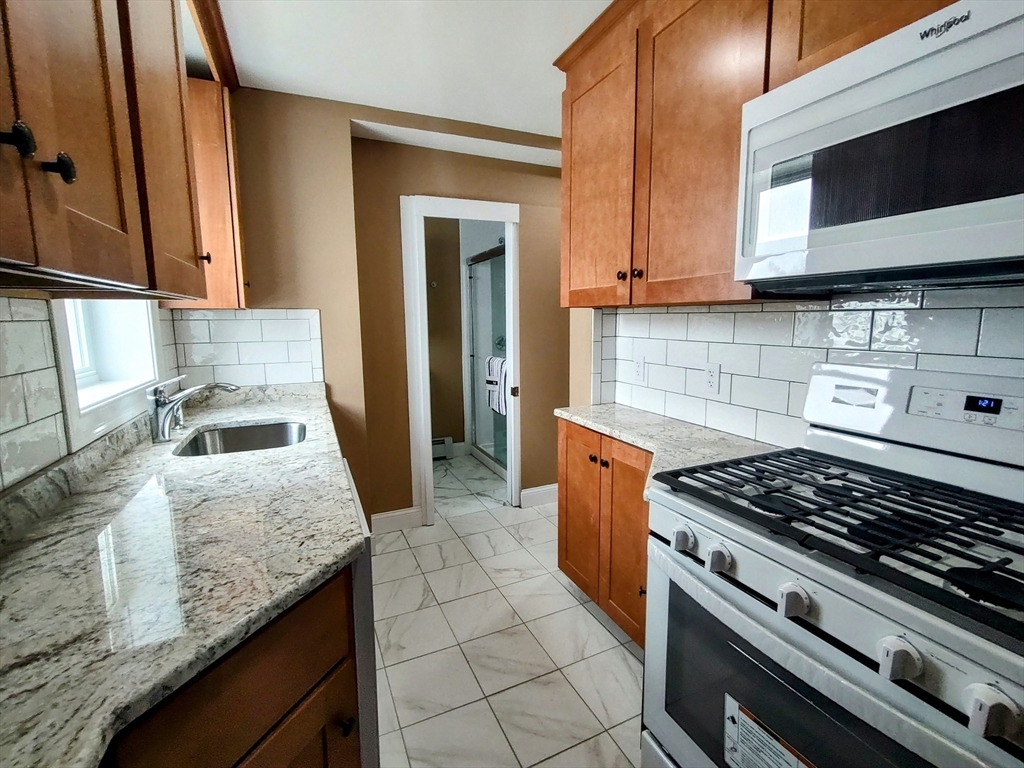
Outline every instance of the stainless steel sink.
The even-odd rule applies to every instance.
[[[279,422],[277,423],[233,426],[209,429],[196,434],[186,442],[179,445],[172,453],[178,456],[196,456],[261,450],[292,445],[304,441],[306,434],[306,425],[299,422]]]

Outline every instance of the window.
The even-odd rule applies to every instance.
[[[63,384],[66,395],[70,447],[73,452],[147,409],[146,390],[162,377],[157,353],[161,348],[155,302],[143,300],[88,300],[74,299],[53,302]]]

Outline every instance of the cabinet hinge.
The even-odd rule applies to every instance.
[[[510,393],[512,397],[519,397],[519,387],[517,386],[513,386]]]

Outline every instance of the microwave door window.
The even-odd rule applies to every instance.
[[[813,155],[808,154],[772,166],[769,188],[761,191],[758,197],[756,257],[803,251],[807,248],[812,198],[812,169]]]

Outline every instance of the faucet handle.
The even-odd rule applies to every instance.
[[[176,377],[158,383],[147,390],[149,399],[160,401],[166,399],[166,387],[172,384],[180,381],[186,378],[187,374],[183,374]]]

